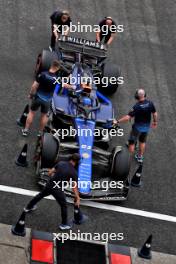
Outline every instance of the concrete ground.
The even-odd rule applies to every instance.
[[[15,236],[11,234],[11,226],[6,225],[4,224],[0,224],[0,263],[4,263],[9,264],[26,264],[30,263],[30,245],[31,229],[27,228],[26,231],[26,235],[25,237],[21,237]],[[152,252],[152,259],[150,260],[146,260],[142,259],[137,256],[137,249],[133,248],[130,248],[132,261],[133,264],[175,264],[176,262],[176,256],[172,255],[164,254],[157,252]]]
[[[94,1],[86,0],[36,0],[25,1],[21,0],[0,0],[0,30],[1,34],[0,49],[0,110],[1,114],[0,123],[0,152],[1,156],[0,163],[0,185],[16,187],[34,191],[38,190],[37,183],[32,162],[33,153],[36,139],[38,120],[37,118],[30,136],[26,141],[21,137],[20,129],[16,127],[16,120],[24,108],[25,104],[29,102],[27,96],[33,77],[33,71],[37,55],[43,47],[48,47],[50,36],[50,25],[49,16],[57,7],[70,9],[74,23],[78,22],[96,24],[102,17],[111,15],[120,24],[124,24],[125,32],[119,34],[109,50],[109,57],[112,63],[120,65],[125,82],[119,89],[112,99],[116,115],[120,116],[127,113],[134,103],[133,95],[137,88],[144,87],[149,97],[155,102],[159,115],[159,125],[156,131],[152,130],[149,136],[144,165],[143,178],[143,185],[141,189],[132,188],[127,202],[120,205],[126,208],[130,208],[149,212],[153,212],[176,217],[176,199],[175,192],[176,180],[175,176],[176,166],[175,154],[176,150],[176,132],[175,117],[176,113],[175,102],[176,94],[175,83],[176,61],[175,53],[176,31],[176,2],[172,0],[163,1],[159,0],[98,0]],[[95,208],[85,207],[85,211],[91,218],[81,231],[97,232],[123,232],[125,236],[123,244],[137,248],[141,246],[146,237],[152,233],[154,238],[153,245],[153,250],[170,254],[176,254],[175,222],[110,211],[99,210]],[[60,220],[60,213],[56,204],[52,201],[45,200],[41,202],[39,211],[27,220],[27,227],[50,232],[56,231]],[[30,198],[24,195],[15,194],[8,191],[4,192],[0,191],[0,222],[11,225],[15,222],[23,208]],[[29,144],[28,158],[30,167],[24,169],[16,166],[14,161],[25,142]],[[123,125],[125,136],[114,140],[113,144],[125,144],[131,125]],[[94,34],[86,34],[82,37],[94,39]],[[73,210],[69,205],[70,215]]]

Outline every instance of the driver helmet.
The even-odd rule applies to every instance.
[[[91,106],[92,102],[90,98],[88,97],[84,97],[83,100],[83,105],[85,106],[89,106],[87,107]]]

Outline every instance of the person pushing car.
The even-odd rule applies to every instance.
[[[56,85],[55,82],[56,81],[58,76],[58,72],[60,68],[60,64],[59,61],[55,60],[51,65],[48,71],[41,72],[36,78],[36,79],[33,83],[30,91],[29,98],[32,100],[30,109],[26,122],[24,129],[22,129],[22,135],[27,137],[29,133],[29,129],[31,126],[36,112],[39,108],[40,106],[41,110],[40,125],[39,129],[38,136],[41,136],[43,132],[44,128],[47,123],[48,119],[48,114],[50,107],[51,100],[53,96],[54,90]]]
[[[100,29],[97,33],[96,31],[96,40],[97,42],[101,42],[104,41],[104,44],[110,45],[114,39],[114,38],[116,34],[116,24],[114,20],[113,21],[112,17],[105,17],[104,19],[99,22],[99,25]]]
[[[50,16],[51,22],[52,33],[51,38],[51,45],[50,45],[52,50],[56,49],[55,48],[55,43],[59,37],[60,34],[64,35],[68,35],[69,31],[69,27],[70,27],[71,20],[70,16],[69,11],[65,10],[61,11],[56,11]]]
[[[74,201],[74,205],[78,207],[80,206],[80,199],[78,190],[77,186],[78,176],[77,171],[76,169],[79,164],[81,157],[78,153],[73,153],[70,157],[69,161],[61,161],[56,164],[56,166],[49,170],[48,174],[50,178],[48,182],[42,191],[37,194],[28,204],[23,210],[27,213],[36,209],[36,204],[40,201],[45,197],[52,195],[60,206],[61,207],[61,211],[62,223],[58,227],[62,230],[70,229],[73,225],[70,223],[68,223],[67,212],[67,205],[66,196],[64,192],[64,186],[65,184],[70,182],[70,186],[72,189],[74,193],[75,198]],[[72,181],[73,185],[71,183],[71,179]]]
[[[139,153],[135,155],[135,159],[136,158],[138,162],[143,162],[147,136],[149,132],[151,125],[151,116],[153,117],[152,126],[152,128],[157,128],[157,125],[158,115],[155,108],[154,103],[146,98],[146,93],[144,89],[138,89],[135,94],[135,98],[137,102],[132,108],[129,112],[128,115],[126,115],[119,119],[114,121],[114,124],[118,124],[124,122],[130,121],[133,117],[134,118],[134,122],[132,126],[132,128],[129,139],[129,150],[132,154],[133,153],[135,149],[135,145],[138,139],[139,141]]]

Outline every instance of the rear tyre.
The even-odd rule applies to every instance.
[[[119,85],[118,84],[118,79],[121,75],[120,69],[117,65],[113,64],[110,62],[106,62],[105,66],[104,64],[103,73],[103,77],[107,77],[108,79],[108,83],[106,87],[103,87],[103,83],[101,83],[101,88],[100,88],[104,93],[109,94],[114,94],[117,90]],[[112,82],[111,78],[113,77],[113,78],[115,77],[116,79],[115,84],[110,83]],[[114,80],[113,81],[114,83]]]
[[[58,60],[58,56],[57,56],[56,52],[52,52],[47,50],[43,50],[41,56],[41,70],[44,71],[49,70],[49,69],[51,65],[54,60]]]
[[[58,141],[54,138],[52,134],[48,133],[45,133],[43,137],[42,147],[41,154],[41,167],[44,168],[50,168],[54,166],[57,156],[57,155],[59,151],[59,141]]]
[[[39,54],[37,60],[35,69],[35,73],[36,75],[43,71],[45,71],[49,70],[49,69],[51,65],[54,60],[58,60],[58,57],[56,52],[52,52],[48,50],[43,50],[41,54]]]
[[[115,152],[115,149],[114,151],[112,169],[112,177],[116,180],[126,182],[128,180],[128,176],[130,171],[130,154],[127,148],[125,147],[124,146],[120,152]]]

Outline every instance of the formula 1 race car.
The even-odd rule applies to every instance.
[[[62,34],[56,43],[55,50],[56,51],[44,50],[38,55],[35,71],[36,74],[42,71],[50,69],[51,62],[55,59],[59,59],[62,64],[62,70],[63,76],[67,76],[72,72],[72,67],[77,60],[77,56],[81,56],[83,63],[91,67],[92,73],[94,77],[94,81],[100,91],[109,94],[115,93],[117,89],[119,84],[123,84],[123,78],[121,75],[119,67],[115,64],[111,63],[107,56],[107,49],[105,45],[96,42],[74,37],[68,36],[62,36]]]
[[[126,200],[128,195],[129,187],[128,179],[130,167],[130,157],[127,147],[117,146],[110,152],[100,147],[105,142],[109,142],[110,138],[110,132],[114,129],[113,126],[114,113],[111,101],[98,91],[96,86],[93,83],[91,90],[87,91],[88,87],[81,88],[81,84],[77,83],[76,88],[69,90],[57,84],[52,101],[52,108],[51,113],[46,131],[41,139],[39,139],[36,148],[36,153],[35,157],[36,165],[36,173],[39,179],[38,184],[45,185],[48,180],[48,168],[52,168],[58,160],[64,160],[69,158],[70,154],[78,152],[82,158],[78,170],[78,187],[81,199],[98,200]],[[72,75],[77,76],[81,71],[82,74],[93,78],[92,71],[90,67],[81,62],[81,57],[72,68]],[[70,130],[70,126],[77,133],[70,137],[69,132],[64,138],[62,132]],[[65,190],[67,195],[74,196],[70,187]],[[101,132],[105,130],[109,132],[105,135]],[[111,185],[113,181],[114,187]]]

